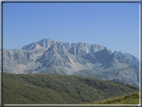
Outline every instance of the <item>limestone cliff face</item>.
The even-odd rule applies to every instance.
[[[28,73],[39,73],[43,72],[48,73],[54,73],[65,74],[69,75],[76,74],[75,72],[86,69],[86,70],[90,70],[94,73],[93,74],[104,71],[112,71],[118,69],[122,69],[127,68],[129,67],[133,69],[132,72],[138,72],[138,70],[139,62],[138,58],[137,58],[130,54],[125,54],[120,52],[114,51],[116,52],[112,52],[105,47],[100,45],[95,44],[79,43],[63,43],[59,41],[52,41],[49,39],[42,39],[40,41],[26,45],[21,49],[3,50],[3,71],[6,72],[16,73],[18,74],[23,73],[27,74]],[[121,74],[125,79],[126,77],[129,82],[131,80],[127,78],[133,77],[132,74],[136,77],[138,77],[139,73],[132,73],[128,76],[124,75],[129,72],[127,71],[131,69],[126,69],[128,70],[122,70],[122,72],[116,77],[113,79],[119,79]],[[105,79],[109,80],[115,76],[105,75],[106,76],[101,79]],[[133,84],[138,84],[138,80],[137,82],[135,78],[134,80],[130,82]],[[135,70],[134,67],[131,67],[129,66],[135,66],[136,68]]]

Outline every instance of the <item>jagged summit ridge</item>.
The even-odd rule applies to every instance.
[[[47,49],[53,45],[57,43],[62,43],[68,51],[69,49],[70,51],[71,47],[77,47],[81,49],[85,52],[88,53],[92,53],[92,54],[100,50],[104,50],[102,49],[107,48],[101,45],[96,44],[92,44],[91,46],[91,44],[79,42],[80,43],[71,43],[65,42],[67,43],[63,43],[60,41],[52,41],[49,39],[43,39],[39,41],[38,42],[29,44],[24,46],[24,47],[21,48],[24,50],[30,50],[34,49],[37,44],[42,47]]]

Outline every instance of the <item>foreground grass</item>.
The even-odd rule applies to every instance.
[[[134,92],[134,93],[126,95],[126,96],[117,97],[104,100],[103,101],[95,102],[87,103],[90,104],[139,104],[139,92]]]
[[[3,104],[81,104],[85,102],[89,102],[98,101],[110,98],[112,98],[128,94],[133,92],[138,91],[138,87],[137,87],[130,85],[112,81],[105,81],[97,79],[87,77],[83,77],[70,75],[48,74],[17,74],[5,73],[4,71],[3,76]]]

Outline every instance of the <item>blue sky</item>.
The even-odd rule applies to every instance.
[[[36,42],[40,40],[45,38],[57,41],[58,39],[62,42],[68,42],[73,43],[82,42],[92,44],[98,44],[102,45],[106,47],[113,52],[114,51],[120,51],[124,53],[129,53],[139,58],[139,3],[4,3],[3,6],[3,49],[13,49],[17,48],[21,49],[23,46],[33,42]]]

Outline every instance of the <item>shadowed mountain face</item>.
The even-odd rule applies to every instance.
[[[96,75],[98,75],[99,79],[110,80],[121,81],[132,84],[138,86],[139,82],[139,68],[138,70],[139,64],[139,60],[135,57],[133,55],[119,52],[115,51],[116,52],[112,52],[105,47],[100,45],[94,44],[91,45],[86,43],[63,43],[59,41],[52,41],[49,39],[42,39],[40,41],[26,45],[21,49],[3,50],[3,59],[4,63],[3,67],[3,71],[6,72],[21,74],[21,73],[25,74],[30,73],[53,73],[69,75],[73,75],[90,76],[90,72],[91,73],[92,77],[96,78],[95,74]]]

